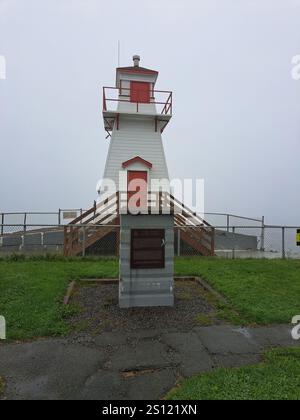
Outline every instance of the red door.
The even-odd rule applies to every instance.
[[[147,171],[127,171],[128,194],[128,209],[134,209],[147,206],[147,185],[148,175]]]
[[[130,85],[130,101],[132,102],[145,103],[149,103],[150,101],[150,83],[144,82],[134,82],[132,81]]]

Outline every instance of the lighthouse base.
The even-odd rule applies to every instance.
[[[161,307],[174,306],[174,297],[170,295],[162,296],[154,296],[138,295],[136,296],[120,294],[119,299],[119,304],[120,308],[143,307],[150,307],[159,306]]]
[[[120,222],[120,272],[119,295],[119,306],[123,308],[134,307],[157,306],[174,306],[174,223],[172,215],[140,215],[136,216],[128,215],[121,215]]]

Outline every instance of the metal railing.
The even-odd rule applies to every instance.
[[[139,99],[140,92],[137,90],[133,90],[130,88],[121,87],[119,88],[113,87],[109,87],[105,86],[103,89],[103,111],[108,111],[108,102],[117,103],[131,103],[135,104],[137,113],[140,112],[140,105],[157,105],[159,109],[158,112],[163,115],[172,115],[173,101],[172,99],[173,95],[171,91],[153,90],[152,88],[150,91],[150,102],[147,102],[142,99],[143,98]],[[136,100],[132,100],[131,94],[135,93]],[[160,100],[155,98],[157,97],[163,98]],[[123,90],[125,93],[124,95]]]

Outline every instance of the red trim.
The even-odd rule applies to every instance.
[[[135,157],[122,163],[122,167],[125,168],[134,163],[140,163],[148,167],[148,168],[152,168],[152,163],[149,163],[151,162],[145,160],[138,156]]]
[[[158,71],[150,70],[133,69],[129,69],[117,68],[116,70],[117,72],[130,73],[148,74],[156,74],[156,76],[159,72]]]

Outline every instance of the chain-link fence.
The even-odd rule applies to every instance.
[[[231,237],[231,241],[220,241],[220,235],[224,236],[224,228],[216,228],[216,241],[215,245],[216,255],[222,256],[228,258],[266,258],[270,259],[281,258],[289,258],[300,259],[300,248],[297,244],[297,227],[287,226],[264,226],[260,228],[248,226],[233,226],[228,230]]]
[[[262,227],[265,222],[264,216],[255,218],[242,216],[229,213],[220,213],[204,212],[206,213],[199,214],[203,219],[211,225],[214,226],[224,227],[225,230],[229,231],[232,226],[237,227],[247,226],[255,228],[256,227]]]
[[[106,225],[69,225],[65,226],[57,225],[26,225],[26,229],[21,225],[0,225],[0,256],[6,255],[17,254],[35,255],[52,253],[73,256],[97,255],[102,256],[114,256],[118,254],[118,249],[119,227]]]
[[[300,246],[297,246],[297,227],[260,225],[252,226],[225,226],[174,226],[174,256],[203,256],[214,255],[225,258],[300,258]],[[25,229],[23,224],[0,225],[0,256],[9,255],[16,253],[29,255],[36,254],[58,253],[72,256],[76,255],[85,256],[91,255],[106,256],[117,256],[119,252],[120,226],[91,224],[85,225],[27,225]]]
[[[64,235],[63,228],[58,225],[26,225],[26,229],[23,225],[17,224],[12,225],[1,225],[0,228],[1,232],[0,239],[0,255],[6,254],[7,255],[15,253],[33,254],[54,253],[62,253],[64,244]]]
[[[32,225],[32,226],[40,224],[43,225],[62,225],[70,222],[70,221],[83,214],[87,210],[81,209],[60,209],[55,212],[0,212],[0,225],[22,225],[23,229],[26,230],[28,225]]]

